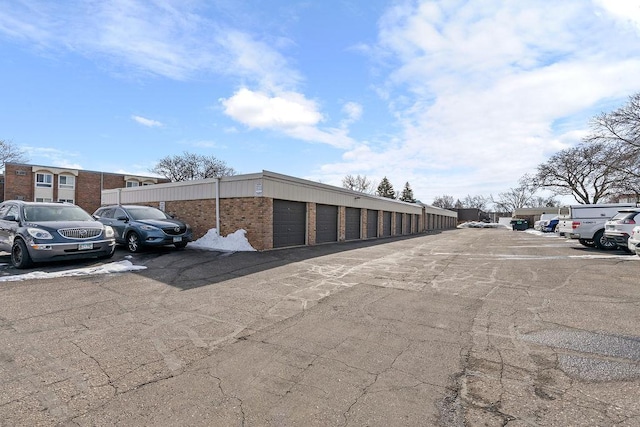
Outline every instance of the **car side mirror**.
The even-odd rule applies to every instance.
[[[116,220],[121,221],[128,222],[128,218],[125,216],[118,216],[116,219]]]
[[[14,215],[8,215],[4,217],[3,220],[8,221],[12,221],[17,222],[20,220]]]

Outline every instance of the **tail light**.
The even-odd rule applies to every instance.
[[[579,227],[581,223],[576,221],[573,221],[572,224],[572,229],[575,229]]]
[[[621,221],[621,224],[636,224],[636,222],[632,219],[626,219]]]

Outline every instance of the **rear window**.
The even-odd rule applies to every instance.
[[[610,219],[612,220],[633,219],[638,215],[640,214],[639,212],[635,212],[624,211],[620,212],[619,212]]]
[[[570,216],[571,211],[570,207],[566,206],[562,207],[560,207],[559,211],[559,215],[566,216]]]

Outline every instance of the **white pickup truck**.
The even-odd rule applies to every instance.
[[[581,244],[590,247],[595,247],[599,249],[616,249],[616,244],[609,241],[604,238],[604,234],[605,222],[616,214],[620,209],[636,207],[636,203],[618,203],[616,204],[588,204],[563,206],[559,208],[558,222],[558,230],[560,234],[573,239],[578,239]]]

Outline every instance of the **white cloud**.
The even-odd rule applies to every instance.
[[[348,117],[341,122],[341,127],[346,127],[351,124],[357,121],[362,117],[363,109],[362,105],[358,103],[354,102],[348,102],[343,105],[342,112]]]
[[[162,127],[163,125],[161,122],[143,117],[142,116],[132,115],[131,118],[138,123],[144,126],[149,127]]]
[[[317,127],[324,119],[315,102],[307,99],[302,94],[295,92],[282,92],[275,95],[271,95],[265,92],[253,91],[243,87],[228,99],[219,99],[224,107],[225,114],[237,121],[251,128],[278,131],[291,137],[305,141],[323,143],[342,148],[351,147],[354,143],[345,130],[332,128],[322,129]]]
[[[227,99],[220,99],[225,108],[225,113],[234,119],[252,128],[275,129],[292,128],[302,126],[314,126],[322,120],[322,116],[317,110],[316,104],[312,101],[305,99],[302,94],[290,92],[281,94],[277,96],[270,96],[263,92],[257,92],[242,88],[231,97]]]
[[[598,104],[616,99],[625,100],[628,95],[640,89],[640,81],[634,77],[640,72],[640,45],[638,37],[612,30],[612,19],[588,2],[577,0],[543,4],[536,2],[400,2],[390,9],[380,21],[379,44],[369,49],[391,71],[377,89],[383,94],[402,129],[398,142],[352,146],[340,163],[326,165],[317,173],[329,176],[334,184],[339,184],[337,171],[389,177],[396,186],[409,180],[416,195],[429,202],[437,195],[450,192],[456,197],[475,194],[497,193],[515,185],[524,173],[532,172],[555,151],[578,142],[586,130],[588,117],[599,112]],[[570,122],[573,127],[559,126],[559,122]]]
[[[71,169],[83,169],[83,167],[78,163],[72,161],[73,158],[79,157],[79,153],[47,147],[21,146],[20,148],[23,150],[34,164],[39,164]]]
[[[597,4],[600,4],[602,8],[614,17],[624,23],[632,25],[636,30],[640,30],[640,4],[635,0],[627,0],[623,1],[617,0],[595,0]]]
[[[88,2],[81,0],[71,0],[63,2],[51,2],[44,0],[33,0],[27,3],[13,2],[0,9],[0,32],[14,38],[59,52],[71,51],[109,65],[115,73],[127,78],[136,73],[156,75],[178,80],[185,80],[201,73],[214,73],[246,78],[268,88],[286,88],[296,84],[301,78],[298,72],[289,67],[286,59],[272,45],[271,40],[261,40],[249,34],[236,29],[232,29],[199,13],[203,6],[197,2],[151,2],[136,0],[114,0],[106,2]],[[208,5],[215,12],[216,5]]]

